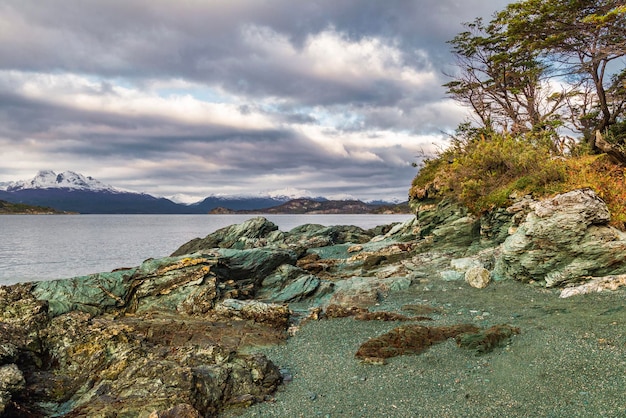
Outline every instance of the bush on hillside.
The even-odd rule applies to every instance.
[[[449,147],[434,158],[427,160],[413,181],[410,197],[416,200],[426,200],[450,198],[463,204],[476,214],[510,204],[512,196],[531,195],[535,198],[542,198],[580,188],[591,187],[607,204],[612,216],[612,224],[621,229],[626,229],[626,169],[613,163],[606,155],[587,155],[564,156],[556,154],[552,142],[538,134],[514,135],[473,131],[472,137],[456,138]]]
[[[555,185],[563,181],[565,177],[565,166],[562,159],[552,156],[552,144],[538,136],[518,136],[494,133],[479,133],[476,137],[466,140],[455,140],[452,146],[433,159],[427,161],[414,180],[410,196],[418,199],[451,197],[467,206],[471,211],[478,213],[498,207],[506,205],[512,192],[528,194],[546,194],[551,192]]]

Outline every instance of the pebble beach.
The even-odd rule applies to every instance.
[[[350,318],[310,321],[300,326],[297,332],[283,345],[254,349],[264,353],[282,369],[285,381],[272,400],[249,408],[226,411],[225,417],[619,417],[626,416],[626,291],[605,292],[560,299],[558,291],[510,281],[493,283],[485,289],[473,289],[464,283],[426,282],[393,294],[372,309],[403,313],[411,306],[427,306],[435,309],[430,321],[419,324],[436,326],[468,323],[483,327],[505,323],[520,328],[521,333],[490,353],[481,354],[457,347],[454,338],[433,346],[421,354],[401,356],[389,359],[384,365],[366,364],[355,358],[354,354],[362,343],[404,323],[391,321],[361,321]]]

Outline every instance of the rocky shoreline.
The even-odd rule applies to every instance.
[[[537,288],[558,289],[562,297],[615,289],[626,283],[626,235],[608,225],[609,214],[603,202],[591,190],[578,190],[539,202],[523,197],[510,207],[477,218],[450,202],[420,202],[416,207],[417,217],[404,223],[365,230],[352,226],[303,225],[285,233],[261,216],[184,244],[169,257],[145,261],[142,266],[69,279],[0,287],[0,408],[4,416],[23,417],[64,416],[192,417],[217,416],[225,410],[271,400],[282,382],[293,377],[251,347],[270,346],[284,342],[317,320],[348,317],[404,324],[366,341],[352,356],[377,365],[398,354],[419,354],[438,342],[454,338],[459,346],[481,353],[501,349],[526,331],[506,323],[457,323],[430,325],[436,306],[417,306],[404,311],[382,310],[379,304],[391,295],[442,284],[483,292],[496,282],[517,281]]]

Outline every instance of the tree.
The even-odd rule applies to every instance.
[[[563,79],[581,85],[591,85],[594,93],[592,100],[586,102],[587,109],[580,112],[582,117],[586,118],[586,124],[593,120],[593,131],[603,132],[609,127],[617,122],[624,112],[625,98],[623,93],[624,63],[621,59],[626,56],[626,7],[621,0],[528,0],[511,4],[493,20],[499,25],[506,26],[507,37],[518,42],[522,48],[537,53],[554,67],[562,71],[561,75]],[[587,135],[590,145],[594,146],[594,135]]]
[[[503,132],[523,132],[553,129],[555,123],[560,120],[559,111],[565,103],[565,94],[555,94],[546,87],[547,67],[537,59],[538,52],[523,47],[521,43],[509,37],[505,26],[496,22],[484,25],[482,19],[477,19],[473,22],[465,24],[467,30],[459,34],[449,42],[457,59],[458,73],[452,76],[454,80],[444,85],[452,98],[470,107],[478,118],[480,124],[486,129]]]

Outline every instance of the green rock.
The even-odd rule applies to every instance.
[[[134,269],[108,273],[103,273],[58,280],[37,282],[32,292],[37,299],[48,301],[50,315],[55,316],[74,310],[79,310],[95,314],[99,314],[113,308],[119,308],[125,306],[125,300],[131,284],[130,278],[136,273]]]
[[[279,291],[278,291],[276,295],[270,298],[271,301],[280,303],[283,302],[297,302],[302,300],[317,290],[320,284],[320,279],[313,275],[308,274],[306,275],[302,275],[287,285]]]
[[[543,283],[549,287],[582,281],[591,276],[601,276],[626,272],[626,234],[608,226],[609,213],[605,204],[589,188],[570,192],[532,205],[532,210],[514,232],[500,246],[493,274],[496,279],[511,278],[526,282],[533,281]]]

